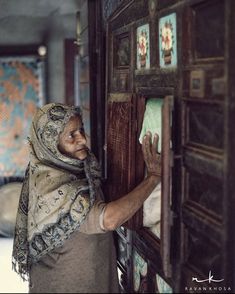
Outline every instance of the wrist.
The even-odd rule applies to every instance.
[[[156,185],[159,183],[160,183],[161,179],[161,175],[156,173],[148,173],[147,178],[150,178],[148,179]]]

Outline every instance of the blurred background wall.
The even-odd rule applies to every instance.
[[[65,92],[64,74],[65,70],[64,65],[64,47],[63,43],[65,38],[76,38],[76,15],[84,1],[74,0],[65,1],[63,0],[39,0],[35,1],[23,0],[0,0],[0,46],[8,45],[7,46],[34,44],[44,44],[47,48],[47,74],[46,87],[49,101],[64,102]]]

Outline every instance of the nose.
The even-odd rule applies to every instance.
[[[76,134],[76,138],[75,136],[76,140],[76,143],[79,145],[86,145],[87,142],[85,134],[83,132],[77,131]]]

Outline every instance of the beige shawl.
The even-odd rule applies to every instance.
[[[86,160],[81,160],[70,158],[60,153],[58,149],[58,138],[64,127],[72,115],[81,115],[80,109],[76,107],[71,107],[60,104],[51,103],[44,106],[37,112],[33,120],[29,138],[30,146],[30,161],[27,168],[20,198],[16,222],[14,243],[13,250],[13,264],[14,268],[24,279],[28,276],[31,264],[38,261],[42,257],[56,247],[62,246],[64,242],[74,231],[79,229],[79,227],[86,217],[95,200],[95,192],[100,184],[100,170],[97,161],[90,151]]]

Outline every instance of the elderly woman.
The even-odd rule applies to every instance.
[[[32,123],[29,140],[30,144],[30,161],[26,171],[18,209],[13,250],[13,264],[16,271],[25,279],[29,279],[29,293],[119,293],[118,284],[115,249],[111,232],[124,223],[138,210],[160,180],[160,162],[157,153],[158,136],[156,134],[152,145],[150,133],[143,138],[143,152],[148,172],[148,175],[139,186],[129,193],[116,201],[105,203],[100,186],[100,169],[96,159],[87,147],[80,108],[51,103],[44,106],[37,112]]]

